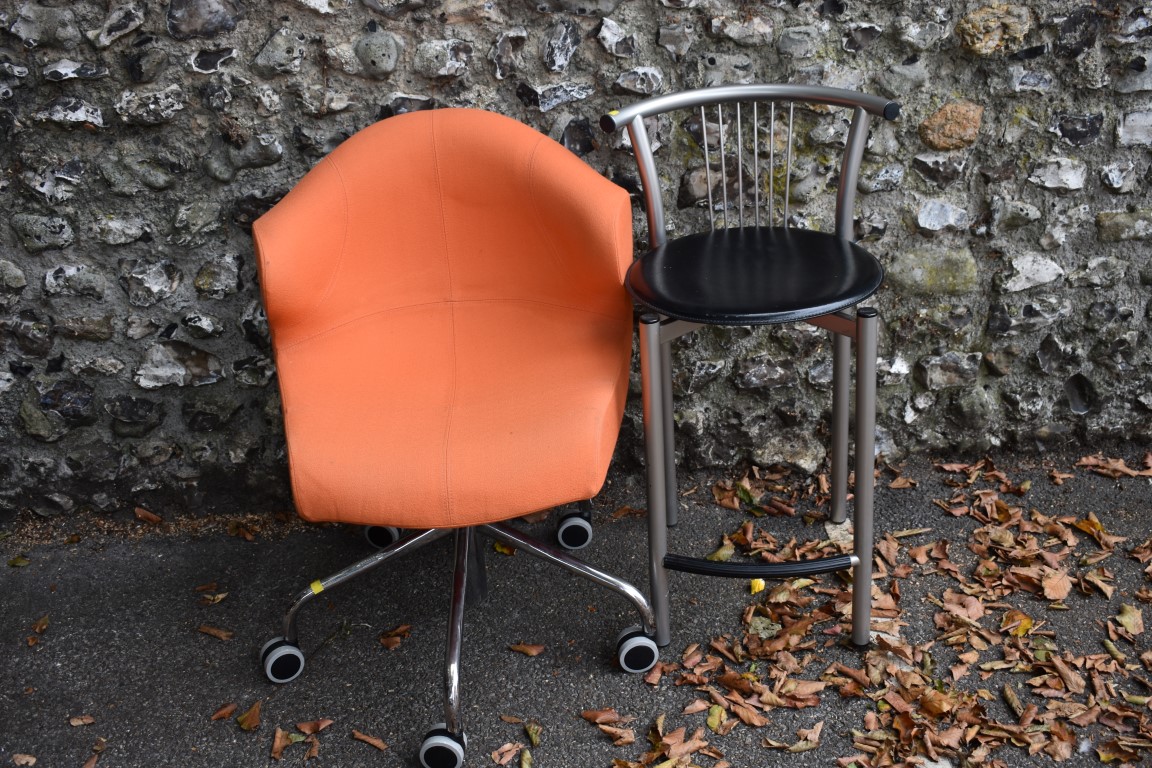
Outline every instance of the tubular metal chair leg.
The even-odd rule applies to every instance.
[[[473,529],[468,530],[473,530],[471,542],[469,548],[467,589],[466,598],[466,604],[470,606],[477,605],[486,599],[488,591],[488,585],[485,560],[483,547],[480,546]]]
[[[833,412],[831,432],[832,441],[831,450],[831,521],[836,524],[843,523],[847,516],[849,428],[849,412],[851,345],[851,339],[847,336],[832,331],[833,357]]]
[[[855,484],[854,549],[857,559],[853,574],[853,607],[852,642],[858,646],[867,645],[870,640],[872,575],[874,538],[873,501],[874,492],[876,396],[876,370],[878,314],[874,308],[862,307],[857,311],[856,375],[856,406],[855,453],[856,457]]]
[[[475,542],[474,528],[462,528],[455,531],[455,562],[452,594],[447,637],[444,685],[444,726],[451,734],[460,735],[463,730],[459,684],[464,612],[467,596],[471,555],[470,551]]]
[[[443,537],[452,531],[445,529],[435,529],[410,534],[389,547],[355,563],[324,579],[314,581],[308,588],[297,595],[285,616],[283,625],[284,639],[293,644],[297,642],[297,616],[301,608],[323,592],[371,570],[394,558],[401,556]]]
[[[672,388],[672,341],[659,343],[662,390],[660,412],[664,425],[664,466],[666,493],[665,497],[666,509],[666,524],[670,527],[677,525],[679,509],[676,466],[675,460],[674,417],[674,404]]]
[[[610,574],[530,537],[503,523],[492,523],[478,527],[481,531],[528,554],[557,565],[607,588],[628,599],[640,614],[643,632],[650,635],[655,632],[655,616],[650,603],[641,591],[630,584]]]
[[[643,314],[639,324],[639,338],[645,436],[650,560],[650,594],[655,615],[657,645],[664,646],[670,642],[670,618],[668,578],[664,563],[668,548],[666,471],[667,467],[665,437],[663,367],[660,357],[660,318],[653,314]]]

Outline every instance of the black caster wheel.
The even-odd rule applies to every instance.
[[[591,504],[584,502],[580,502],[578,511],[567,513],[561,517],[557,527],[556,534],[557,540],[561,547],[570,550],[577,550],[586,547],[592,540],[593,536]]]
[[[467,742],[467,736],[454,734],[447,730],[444,723],[438,723],[424,738],[421,744],[419,752],[419,760],[422,768],[464,768],[464,755]]]
[[[282,684],[290,682],[299,676],[303,670],[305,661],[304,655],[296,644],[288,641],[282,637],[277,637],[267,642],[260,651],[260,663],[267,678],[273,683]]]
[[[622,632],[617,640],[617,657],[621,668],[626,672],[634,674],[642,674],[653,668],[659,659],[659,650],[653,638],[645,633],[640,627],[630,627]]]
[[[390,546],[400,539],[400,529],[394,526],[372,525],[364,526],[363,533],[365,538],[369,544],[378,549],[384,549]]]

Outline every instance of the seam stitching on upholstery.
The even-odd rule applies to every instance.
[[[472,300],[436,301],[392,307],[359,316],[292,343],[281,348],[285,352],[290,351],[335,332],[345,327],[380,315],[424,307],[432,307],[442,305],[448,305],[452,306],[474,304],[518,304],[539,305],[580,312],[607,318],[615,317],[610,313],[600,312],[580,306],[526,299],[476,299]]]
[[[559,270],[566,270],[567,264],[561,257],[553,237],[551,228],[544,225],[539,205],[540,195],[536,194],[537,182],[536,166],[539,150],[544,144],[545,137],[541,136],[533,147],[527,162],[528,180],[533,210],[532,223],[548,247],[553,262]]]
[[[350,226],[349,204],[347,186],[342,172],[337,162],[330,157],[324,158],[335,171],[339,181],[343,204],[341,208],[343,216],[343,230],[335,266],[324,288],[318,295],[312,307],[318,307],[323,303],[334,288],[345,258],[347,249],[347,243]]]
[[[449,300],[452,344],[452,371],[451,394],[449,399],[443,446],[443,454],[445,506],[445,515],[449,522],[454,522],[450,477],[449,454],[450,442],[457,395],[458,371],[458,358],[456,354],[456,326],[455,307],[451,305],[455,295],[453,285],[447,226],[447,211],[445,205],[437,133],[438,114],[434,111],[429,114],[430,133],[436,177],[437,193],[441,216],[441,230],[445,265],[448,275],[448,296]]]

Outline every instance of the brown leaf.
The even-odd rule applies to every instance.
[[[796,732],[800,740],[787,748],[787,752],[797,753],[811,750],[819,747],[821,731],[824,725],[824,721],[820,721],[810,729],[801,729]]]
[[[320,743],[318,738],[315,734],[311,734],[306,737],[305,742],[309,744],[309,749],[305,756],[306,761],[318,757]]]
[[[1060,601],[1067,597],[1071,593],[1072,587],[1072,581],[1064,570],[1048,569],[1042,579],[1041,583],[1044,596],[1049,600]]]
[[[211,721],[216,721],[224,719],[230,719],[238,707],[236,703],[227,703],[218,708],[211,717]]]
[[[626,718],[622,716],[613,708],[595,710],[586,710],[582,712],[582,717],[590,723],[597,724],[612,724],[631,721],[631,718]]]
[[[1067,690],[1075,694],[1083,693],[1086,689],[1086,682],[1082,676],[1070,667],[1060,657],[1053,655],[1050,662],[1053,667],[1064,683]]]
[[[407,624],[403,624],[391,630],[386,631],[379,636],[379,643],[389,650],[395,650],[400,644],[402,640],[408,638],[411,633],[411,625]]]
[[[97,764],[99,758],[99,754],[93,754],[88,758],[82,766],[82,768],[94,768]]]
[[[521,653],[530,657],[534,657],[541,654],[546,650],[546,646],[535,644],[517,643],[519,644],[510,645],[508,649]]]
[[[74,727],[85,726],[95,723],[95,718],[90,715],[73,716],[69,720],[70,725]]]
[[[232,639],[234,635],[233,631],[214,627],[207,625],[201,625],[198,629],[199,632],[216,638],[223,641],[227,641]]]
[[[149,524],[157,524],[163,521],[159,516],[143,507],[136,507],[134,511],[136,519]]]
[[[297,723],[296,728],[301,732],[308,735],[316,734],[334,723],[332,719],[321,719],[319,720]]]
[[[364,734],[354,729],[352,732],[352,738],[370,745],[382,751],[388,750],[388,745],[380,739],[376,737]]]
[[[291,735],[277,726],[274,733],[274,739],[270,755],[273,760],[281,760],[284,749],[292,743],[289,737]]]
[[[1029,616],[1021,611],[1014,609],[1009,609],[1003,616],[1000,628],[1002,632],[1007,632],[1013,636],[1018,637],[1024,637],[1033,629],[1034,623],[1033,619]]]
[[[604,733],[613,739],[614,746],[625,746],[634,743],[635,739],[635,733],[633,729],[617,727],[605,724],[597,724],[597,727]]]
[[[31,629],[38,634],[43,634],[49,626],[49,615],[46,614],[31,625]]]
[[[543,730],[543,726],[536,720],[531,720],[524,724],[524,730],[529,742],[532,747],[539,747],[541,740]]]
[[[261,710],[262,702],[258,700],[246,711],[235,719],[243,731],[252,731],[258,728],[261,723]]]
[[[38,759],[28,754],[16,753],[12,755],[13,765],[17,766],[26,767],[34,766]]]
[[[506,765],[526,746],[518,742],[514,743],[510,742],[503,745],[491,753],[491,758],[497,765]]]
[[[1129,604],[1123,604],[1116,618],[1117,622],[1123,626],[1131,635],[1135,636],[1141,634],[1144,630],[1142,615],[1140,610]]]

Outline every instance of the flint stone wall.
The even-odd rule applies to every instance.
[[[1035,448],[1069,440],[1148,439],[1152,418],[1148,337],[1152,205],[1147,194],[1152,136],[1152,8],[1130,1],[1012,3],[831,0],[512,0],[496,3],[437,0],[18,0],[0,7],[0,406],[0,510],[30,507],[46,515],[88,506],[101,510],[181,504],[191,509],[249,509],[284,504],[288,494],[275,379],[251,252],[249,225],[325,154],[358,129],[396,113],[438,106],[479,106],[512,115],[553,136],[624,186],[637,186],[630,153],[595,127],[604,110],[652,94],[717,82],[792,80],[868,89],[904,101],[902,120],[875,130],[861,183],[859,234],[890,268],[890,279],[874,303],[882,312],[879,449],[891,456],[915,449]],[[699,465],[782,459],[815,470],[824,459],[830,371],[824,334],[805,329],[736,329],[699,333],[677,348],[678,431],[685,461]],[[626,420],[621,457],[639,454],[639,413],[634,403]],[[815,163],[804,189],[825,187],[829,169]],[[675,211],[674,225],[691,227],[700,210]],[[417,361],[395,360],[396,375],[407,375]]]

